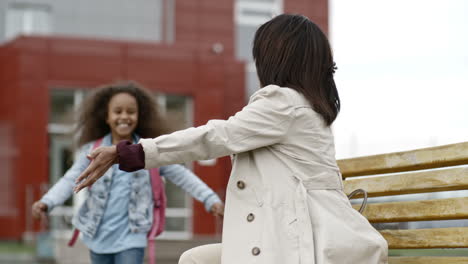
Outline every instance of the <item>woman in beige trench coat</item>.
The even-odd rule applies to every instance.
[[[214,264],[380,264],[387,263],[387,243],[365,218],[352,208],[343,190],[342,178],[336,163],[333,136],[330,126],[339,112],[340,102],[333,78],[335,67],[327,38],[316,25],[304,16],[296,15],[280,15],[261,26],[256,32],[253,48],[253,53],[260,82],[263,88],[252,95],[248,105],[228,120],[211,120],[205,125],[180,131],[152,139],[142,139],[138,144],[132,145],[128,142],[121,142],[115,147],[98,148],[90,156],[93,160],[88,168],[77,181],[84,181],[75,189],[78,191],[96,181],[109,166],[118,162],[123,170],[134,170],[190,161],[209,159],[233,154],[233,166],[227,190],[222,244],[197,247],[183,254],[179,263]]]

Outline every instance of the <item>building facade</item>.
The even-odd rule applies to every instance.
[[[73,125],[72,111],[93,87],[119,80],[135,80],[152,91],[170,120],[180,128],[202,124],[213,118],[226,118],[242,108],[249,94],[259,87],[250,56],[250,44],[256,28],[275,14],[286,12],[305,14],[327,31],[328,1],[284,0],[148,0],[126,1],[106,0],[92,1],[50,0],[20,1],[6,0],[0,2],[0,20],[6,21],[0,30],[0,78],[2,84],[0,94],[0,239],[20,239],[41,229],[39,224],[31,219],[30,206],[47,188],[61,177],[73,160],[71,129]],[[166,237],[183,239],[198,235],[213,235],[221,232],[221,223],[206,213],[200,203],[194,203],[178,188],[168,185],[169,206]],[[230,170],[230,159],[222,158],[217,160],[195,162],[188,165],[223,198]],[[55,212],[52,223],[55,229],[69,229],[67,218],[71,215],[77,196]]]

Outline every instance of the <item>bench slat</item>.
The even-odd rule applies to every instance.
[[[437,199],[431,200],[427,200],[404,202],[378,203],[374,204],[368,204],[364,212],[364,216],[371,222],[375,223],[390,222],[422,221],[439,220],[464,219],[468,219],[468,197],[463,197],[459,198]],[[360,205],[353,205],[354,209],[359,209]]]
[[[462,143],[440,146],[409,151],[391,153],[340,160],[338,162],[343,177],[347,177],[397,172],[415,170],[435,168],[450,166],[468,164],[468,142],[462,142]]]
[[[380,230],[381,233],[388,242],[389,248],[394,249],[405,249],[428,248],[468,248],[468,227],[461,227],[459,228],[440,228],[424,229],[402,230]]]
[[[468,257],[390,257],[389,260],[389,264],[464,264],[468,263]]]
[[[345,192],[348,194],[356,189],[361,188],[367,191],[370,197],[377,196],[382,196],[429,192],[460,190],[468,189],[468,167],[457,167],[445,169],[419,172],[414,172],[403,174],[394,174],[378,177],[369,177],[357,179],[348,179],[344,181]],[[355,196],[357,199],[359,196]]]

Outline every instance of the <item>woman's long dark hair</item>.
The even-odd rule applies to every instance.
[[[333,76],[336,68],[328,39],[318,26],[304,16],[284,14],[276,17],[264,24],[256,31],[253,46],[253,57],[255,61],[258,76],[262,87],[273,84],[294,89],[305,96],[314,110],[322,116],[327,125],[331,125],[336,118],[340,110],[340,100]]]
[[[157,105],[153,96],[143,88],[134,82],[123,82],[104,86],[99,88],[86,98],[79,110],[76,131],[79,135],[77,142],[78,147],[79,147],[89,142],[100,138],[110,132],[110,126],[106,123],[108,112],[108,104],[113,96],[120,93],[128,93],[136,99],[138,107],[138,123],[134,132],[143,138],[152,138],[169,132],[164,121],[159,114]]]

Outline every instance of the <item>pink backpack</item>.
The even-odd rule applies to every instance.
[[[150,263],[156,263],[155,252],[155,243],[156,237],[162,233],[164,229],[165,223],[165,218],[166,202],[167,200],[164,187],[164,183],[157,167],[149,170],[151,183],[154,206],[153,207],[153,220],[151,228],[147,235],[148,239],[148,251],[149,259]],[[68,244],[69,247],[72,247],[75,243],[79,235],[79,230],[75,228],[73,235]],[[100,138],[94,142],[92,149],[93,150],[100,146],[102,142],[103,138]]]

